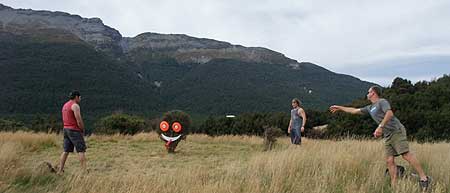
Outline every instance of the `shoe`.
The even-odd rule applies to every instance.
[[[397,177],[400,178],[405,178],[406,176],[406,170],[403,166],[397,165]],[[387,177],[390,176],[388,167],[385,171],[384,175]]]
[[[431,183],[431,177],[429,176],[427,176],[427,180],[423,181],[425,180],[419,180],[419,184],[422,189],[422,191],[427,191]]]

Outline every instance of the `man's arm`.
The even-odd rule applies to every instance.
[[[345,113],[358,114],[363,114],[360,109],[351,107],[347,107],[335,105],[334,105],[330,107],[330,111],[333,113],[340,111],[347,112]]]
[[[380,100],[380,106],[383,112],[385,112],[384,118],[383,119],[378,126],[374,133],[374,137],[376,137],[377,138],[382,136],[383,130],[385,126],[394,116],[394,114],[388,101],[383,99],[384,100]]]
[[[298,112],[300,113],[298,114],[302,117],[302,121],[301,132],[304,132],[304,126],[305,128],[307,118],[306,115],[305,111],[301,108],[300,108]]]
[[[79,105],[77,104],[73,104],[72,107],[71,107],[74,113],[75,117],[77,121],[77,124],[80,129],[84,131],[84,124],[81,116],[80,109]]]
[[[377,128],[374,133],[374,136],[377,138],[381,136],[383,132],[383,130],[386,124],[391,120],[394,115],[393,111],[391,110],[387,110],[387,111],[383,119]]]
[[[392,110],[388,110],[385,115],[383,120],[382,121],[379,126],[381,126],[383,129],[384,127],[392,118],[393,116],[394,118],[394,114]]]

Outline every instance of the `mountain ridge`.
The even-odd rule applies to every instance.
[[[213,39],[192,37],[184,34],[161,34],[150,32],[142,33],[134,37],[123,37],[118,30],[105,25],[99,18],[87,18],[62,12],[36,11],[29,9],[14,9],[0,4],[0,69],[0,73],[5,84],[0,86],[0,91],[7,93],[6,100],[2,101],[0,114],[15,113],[27,113],[26,109],[20,107],[18,99],[26,100],[25,105],[38,104],[32,112],[53,113],[60,111],[58,105],[69,90],[78,89],[91,98],[86,102],[90,111],[103,114],[120,110],[138,113],[154,113],[174,109],[184,109],[190,112],[203,115],[255,111],[282,111],[290,108],[290,100],[294,97],[300,97],[308,108],[325,108],[329,104],[350,102],[355,98],[361,97],[372,83],[366,82],[352,76],[335,73],[316,64],[294,60],[281,53],[260,47],[247,47]],[[41,93],[45,98],[28,99],[27,95],[34,92]]]

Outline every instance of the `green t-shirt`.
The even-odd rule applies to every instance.
[[[384,118],[387,111],[392,109],[389,103],[386,99],[379,99],[378,101],[372,104],[362,108],[360,108],[360,111],[364,114],[370,114],[370,115],[374,121],[378,124],[380,124]],[[399,119],[394,116],[383,128],[383,137],[385,138],[389,137],[392,133],[397,132],[402,130],[400,129],[405,127],[402,124],[399,120]]]

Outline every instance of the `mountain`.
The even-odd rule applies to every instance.
[[[299,97],[307,108],[323,109],[334,103],[346,103],[365,95],[367,88],[373,84],[354,77],[332,72],[315,64],[293,60],[280,53],[262,47],[247,47],[204,38],[196,38],[181,34],[169,34],[143,33],[134,37],[124,37],[116,30],[103,24],[99,18],[86,18],[61,12],[39,11],[27,9],[15,9],[0,4],[0,75],[2,99],[0,103],[0,114],[58,114],[70,90],[79,89],[82,94],[82,110],[95,116],[121,111],[143,114],[158,114],[169,109],[181,109],[194,114],[204,115],[258,111],[286,111],[290,109],[290,100],[295,97]]]

